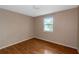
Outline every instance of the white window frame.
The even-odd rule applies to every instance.
[[[45,17],[44,18],[43,25],[44,27],[43,28],[44,32],[53,32],[54,23],[53,20],[54,22],[53,16],[47,16]],[[46,23],[46,20],[49,20],[51,21],[49,25],[52,25],[52,29],[47,30],[45,29],[46,25],[45,21]],[[52,20],[50,20],[50,19],[51,19]],[[48,23],[47,22],[47,24],[48,24]]]

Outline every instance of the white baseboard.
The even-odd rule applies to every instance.
[[[46,39],[39,37],[36,36],[35,38],[41,39],[46,41],[55,43],[61,45],[65,46],[78,50],[78,48],[77,47],[73,47],[68,45],[64,45],[64,44],[53,41]]]
[[[11,44],[3,46],[4,47],[0,47],[0,49],[1,49],[14,45],[27,40],[34,38],[35,37],[29,37],[25,39],[23,39],[20,41],[15,42]]]

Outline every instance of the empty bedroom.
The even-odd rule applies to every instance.
[[[79,50],[79,6],[77,5],[0,5],[0,54],[78,54]]]

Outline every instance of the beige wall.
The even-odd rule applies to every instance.
[[[37,38],[41,38],[46,40],[60,44],[74,48],[77,48],[77,23],[78,25],[77,20],[78,20],[77,17],[78,19],[77,15],[78,17],[77,13],[77,9],[75,8],[76,9],[72,9],[59,12],[53,14],[49,14],[53,16],[54,20],[54,31],[52,32],[44,32],[43,29],[43,22],[44,16],[48,16],[47,15],[41,16],[35,18],[35,34]]]
[[[32,33],[34,32],[33,29],[33,21],[32,17],[27,16],[16,13],[12,12],[6,10],[0,9],[0,48],[3,48],[11,45],[21,41],[26,40],[33,37],[34,34]]]
[[[78,8],[78,34],[77,32],[78,36],[78,42],[77,40],[78,48],[78,52],[79,50],[79,6]]]

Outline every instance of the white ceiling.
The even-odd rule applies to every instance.
[[[11,11],[19,13],[30,16],[34,17],[47,14],[56,12],[69,9],[77,7],[77,5],[0,5],[0,8],[6,9]]]

